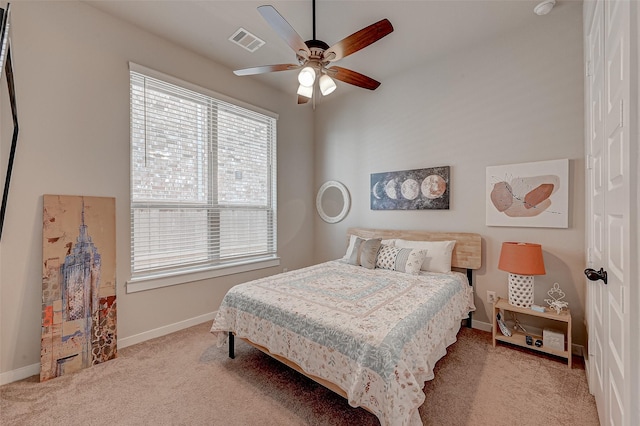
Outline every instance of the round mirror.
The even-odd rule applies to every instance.
[[[316,204],[317,212],[324,221],[330,223],[337,223],[345,218],[350,208],[350,196],[347,189],[342,183],[335,181],[327,181],[322,185],[318,191],[316,199]]]

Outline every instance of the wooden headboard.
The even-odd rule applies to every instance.
[[[347,235],[355,235],[362,238],[402,239],[409,240],[432,241],[439,241],[456,240],[452,256],[452,267],[467,269],[479,269],[481,266],[481,235],[473,233],[439,232],[434,232],[415,230],[391,230],[360,228],[351,227],[347,231]]]

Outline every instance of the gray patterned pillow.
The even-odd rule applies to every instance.
[[[382,245],[378,253],[375,266],[381,269],[385,269],[412,274],[418,274],[423,263],[426,257],[427,251],[423,250],[406,248],[402,248],[386,245]]]
[[[354,248],[348,261],[349,264],[360,266],[370,269],[374,269],[378,252],[381,245],[381,239],[371,239],[365,240],[358,237],[355,242]]]

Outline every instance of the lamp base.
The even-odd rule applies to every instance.
[[[512,305],[525,308],[530,308],[533,303],[534,289],[534,276],[527,276],[509,273],[509,303]]]

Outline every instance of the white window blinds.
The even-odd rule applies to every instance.
[[[243,263],[276,257],[276,118],[209,96],[204,89],[196,91],[165,81],[131,70],[130,74],[131,134],[131,259],[132,277],[184,272],[205,268],[231,266]]]

